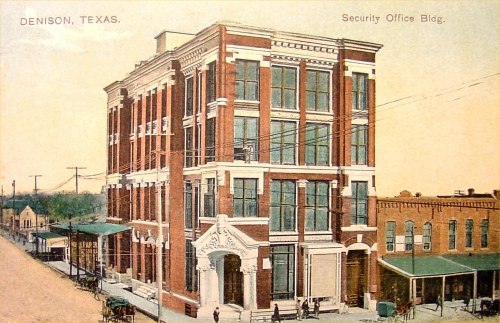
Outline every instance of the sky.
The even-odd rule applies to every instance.
[[[31,192],[34,187],[34,175],[44,175],[37,178],[38,190],[48,193],[75,190],[75,170],[67,167],[80,167],[79,191],[99,192],[105,183],[106,157],[106,95],[102,88],[117,80],[121,80],[134,68],[134,64],[154,55],[156,47],[154,37],[163,30],[196,33],[217,21],[228,20],[258,27],[337,38],[348,38],[378,43],[384,46],[377,54],[376,97],[376,183],[378,196],[396,196],[402,189],[427,195],[452,194],[456,190],[475,188],[476,192],[489,192],[500,187],[500,56],[499,52],[500,26],[500,1],[178,1],[97,1],[0,1],[0,185],[7,196],[12,195],[12,180],[16,181],[16,192]],[[70,24],[30,25],[29,18],[53,18],[69,18]]]

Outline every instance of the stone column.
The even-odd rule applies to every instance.
[[[257,308],[256,281],[256,277],[257,265],[256,258],[251,259],[242,260],[242,264],[240,269],[244,276],[244,295],[243,304],[245,310],[253,310]]]
[[[199,257],[198,260],[197,270],[199,271],[200,275],[199,281],[200,297],[200,307],[206,307],[208,301],[210,293],[210,287],[208,283],[209,278],[210,264],[208,257]]]

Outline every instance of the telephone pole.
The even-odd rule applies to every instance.
[[[75,173],[76,187],[76,193],[78,196],[78,176],[79,178],[78,171],[80,169],[86,169],[86,167],[81,167],[75,166],[77,167],[67,167],[67,169],[75,169]]]
[[[35,240],[36,250],[36,255],[40,254],[39,253],[38,232],[38,210],[35,210],[35,224],[36,236]],[[38,202],[37,194],[38,196],[37,179],[38,177],[42,177],[44,175],[31,175],[28,177],[34,177],[35,180],[34,193],[37,200]]]

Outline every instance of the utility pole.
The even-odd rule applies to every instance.
[[[13,218],[13,225],[12,225],[14,232],[15,235],[16,231],[16,218],[17,210],[15,204],[16,188],[16,182],[14,179],[12,183],[13,189],[13,213],[14,211]]]
[[[0,209],[0,227],[1,225],[0,231],[2,236],[3,236],[3,232],[5,227],[4,224],[3,210],[4,204],[4,193],[3,184],[1,187],[1,192]]]
[[[79,177],[78,173],[78,169],[86,169],[86,167],[81,167],[75,166],[77,167],[67,167],[67,169],[75,169],[75,173],[76,187],[76,193],[78,196],[78,177]]]
[[[157,175],[156,183],[157,197],[158,204],[157,207],[158,235],[157,233],[157,266],[156,270],[157,274],[157,285],[158,293],[157,291],[158,307],[158,323],[161,323],[162,306],[163,276],[163,241],[162,210],[161,187],[162,183],[160,182],[159,177],[161,165],[158,156],[162,154],[162,152],[157,150],[155,152]],[[168,203],[168,201],[165,202]]]
[[[39,212],[35,211],[35,224],[36,236],[35,240],[36,252],[37,257],[39,253],[38,234],[38,213]],[[38,177],[42,177],[44,175],[31,175],[28,177],[34,177],[35,180],[34,193],[37,200],[38,202],[38,196],[37,179]]]

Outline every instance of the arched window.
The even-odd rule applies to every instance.
[[[489,222],[487,219],[483,219],[481,225],[481,248],[487,248],[488,246],[488,236]]]
[[[427,251],[431,250],[432,242],[432,225],[430,222],[426,222],[423,227],[423,249]]]
[[[471,219],[467,219],[465,225],[466,236],[465,243],[465,247],[468,248],[472,248],[473,244],[473,220]]]
[[[413,249],[414,237],[414,225],[413,221],[406,221],[405,224],[405,251],[410,251]]]
[[[448,232],[449,240],[449,244],[448,248],[449,250],[453,250],[456,249],[456,243],[457,225],[457,221],[455,220],[450,220],[449,223],[449,234]]]
[[[386,248],[387,252],[391,252],[395,251],[395,230],[396,224],[394,221],[390,221],[386,223]]]

